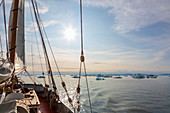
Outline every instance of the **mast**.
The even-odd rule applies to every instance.
[[[13,0],[13,1],[10,14],[9,22],[8,39],[9,44],[7,45],[9,45],[10,57],[9,57],[11,62],[14,64],[15,64],[15,68],[18,70],[19,69],[25,65],[25,45],[24,28],[24,0]]]
[[[18,21],[18,13],[19,7],[18,9],[19,4],[19,0],[13,0],[13,5],[14,5],[12,10],[11,11],[13,14],[12,29],[11,28],[12,35],[10,49],[10,60],[14,65],[15,61],[15,54],[16,48],[15,50],[16,46],[16,41],[17,31],[18,25],[17,27],[18,23],[17,25]]]

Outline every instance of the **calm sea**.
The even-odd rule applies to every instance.
[[[130,77],[124,77],[121,79],[106,78],[105,80],[98,81],[97,82],[96,77],[88,77],[92,105],[93,113],[170,113],[170,77],[166,76],[160,76],[156,79],[152,78],[148,79],[147,78],[143,79],[134,79],[129,76]],[[88,97],[87,93],[86,86],[85,78],[83,76],[81,79],[81,113],[90,113]],[[72,78],[69,76],[64,76],[63,79],[66,83],[68,91],[71,97],[72,98],[76,98],[75,93],[76,95],[75,90],[77,86],[78,79],[74,78]],[[65,92],[61,86],[61,82],[59,77],[55,76],[55,78],[59,92],[61,100],[66,104],[70,106],[68,102],[67,101],[67,97]],[[21,76],[22,79],[26,82],[30,82],[29,77]],[[43,78],[39,79],[35,78],[42,83],[43,83]],[[74,104],[76,104],[76,100],[75,99]]]

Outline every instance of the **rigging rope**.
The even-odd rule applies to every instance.
[[[2,0],[0,4],[1,7],[1,4],[5,1],[3,0]]]
[[[2,43],[1,36],[0,34],[0,39],[1,51],[0,53],[2,58],[3,58],[3,52]]]
[[[4,0],[0,3],[2,4],[3,2],[3,9],[4,23],[5,31],[6,45],[7,53],[6,54],[7,58],[9,58],[8,49],[9,51],[8,46],[8,40],[7,35],[6,22],[6,16],[5,11],[6,13],[5,8],[5,0]]]
[[[84,65],[84,71],[86,79],[86,82],[88,94],[90,109],[91,113],[92,113],[92,108],[90,96],[89,88],[88,83],[86,70],[85,61],[84,53],[83,44],[83,32],[82,17],[82,0],[80,0],[80,15],[81,21],[80,19],[81,27],[81,51],[80,62],[81,60],[80,65],[79,75],[80,77],[79,78],[78,85],[77,89],[78,101],[77,100],[78,106],[77,111],[80,112],[80,82],[81,74],[82,62]]]
[[[33,76],[35,73],[34,72],[34,68],[33,59],[33,55],[32,44],[31,47],[31,52],[32,56],[31,54],[32,58],[32,66]]]
[[[52,52],[52,56],[53,58],[57,69],[61,80],[61,83],[65,91],[68,98],[69,103],[70,103],[73,108],[74,109],[75,109],[73,105],[72,100],[70,97],[66,87],[66,85],[61,75],[61,73],[59,69],[58,65],[53,52],[52,49],[52,48],[48,39],[46,32],[44,28],[43,23],[41,23],[42,25],[42,27],[44,31],[48,44],[50,48],[51,54]]]
[[[32,75],[25,69],[25,71],[32,81],[32,83],[33,81],[35,85],[37,81],[38,85],[39,84],[41,83],[36,79],[34,79],[36,78]],[[36,81],[36,82],[35,83],[35,81]]]
[[[42,31],[40,27],[39,21],[37,15],[38,12],[36,12],[35,5],[34,1],[32,0],[30,1],[32,1],[32,5],[33,7],[36,20],[39,30],[39,31],[41,38],[42,43],[45,56],[45,58],[48,68],[47,66],[48,74],[49,76],[50,74],[53,86],[54,92],[58,95],[57,89],[57,87],[56,87],[52,72],[51,67],[49,60],[49,59],[45,45],[45,43],[43,37]],[[58,96],[58,100],[59,100],[59,96]]]
[[[34,32],[36,40],[37,47],[39,55],[40,62],[41,66],[42,74],[44,76],[43,80],[44,78],[44,82],[46,86],[46,82],[43,68],[42,61],[40,54],[40,50],[38,45],[38,41],[36,32],[35,27],[33,16],[31,8],[31,4],[29,0],[29,4],[30,8],[29,6],[31,15],[34,31]]]
[[[65,91],[68,98],[68,100],[73,109],[75,109],[72,102],[73,102],[69,95],[69,94],[67,90],[66,85],[63,79],[62,78],[61,73],[58,66],[57,62],[55,58],[54,53],[52,50],[52,48],[48,39],[47,33],[46,32],[42,21],[40,17],[37,4],[36,0],[35,1],[35,5],[37,12],[38,17],[40,22],[41,22],[41,26],[44,32],[46,38],[49,46],[50,48],[51,53],[54,61],[59,74],[61,81],[61,83]]]

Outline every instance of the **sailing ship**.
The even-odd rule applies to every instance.
[[[60,101],[60,99],[54,79],[53,74],[51,67],[51,63],[50,63],[48,54],[44,40],[43,33],[41,32],[45,31],[39,14],[38,7],[36,0],[30,0],[32,5],[31,4],[34,14],[35,18],[39,31],[41,38],[42,46],[45,58],[45,61],[48,75],[49,79],[49,84],[45,83],[44,87],[42,84],[38,84],[34,82],[33,84],[26,84],[17,77],[20,74],[24,72],[28,75],[30,75],[25,64],[25,35],[24,26],[25,28],[24,21],[24,0],[13,0],[12,2],[9,20],[8,37],[7,39],[5,9],[5,0],[2,0],[1,4],[0,5],[3,5],[4,17],[4,21],[6,41],[7,55],[6,53],[7,58],[1,58],[0,61],[0,112],[5,113],[12,113],[10,112],[19,113],[70,113],[75,112],[77,107],[77,113],[78,112],[80,112],[80,83],[78,84],[77,91],[77,95],[78,99],[77,102],[77,106],[78,107],[73,106],[73,101],[70,97],[66,88],[66,84],[65,83],[62,79],[60,72],[59,73],[62,81],[62,85],[67,95],[68,99],[68,101],[72,107],[72,109],[67,107],[64,103]],[[82,50],[81,51],[81,63],[84,63],[84,58]],[[82,6],[81,0],[80,1],[80,6],[82,12]],[[81,16],[81,23],[82,21],[82,14]],[[82,22],[81,24],[81,31],[82,29]],[[52,50],[50,49],[52,53],[53,54]],[[54,57],[53,57],[55,61],[56,61]],[[81,75],[81,73],[78,74]],[[90,105],[91,107],[91,102]]]

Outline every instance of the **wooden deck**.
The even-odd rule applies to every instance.
[[[38,97],[35,91],[36,90],[30,89],[30,91],[29,92],[24,94],[25,98],[24,99],[25,104],[26,104],[30,107],[38,107],[40,104],[39,98]]]
[[[50,107],[49,103],[47,101],[43,100],[41,96],[39,96],[40,103],[41,103],[38,109],[38,113],[59,113],[55,110],[52,110]]]
[[[66,105],[61,102],[57,103],[54,103],[53,105],[53,109],[51,109],[50,104],[48,101],[48,93],[49,95],[50,91],[46,90],[45,89],[42,85],[28,84],[24,84],[24,87],[29,88],[29,89],[32,88],[34,89],[34,91],[38,96],[35,97],[39,99],[38,100],[39,100],[37,104],[36,104],[37,100],[33,100],[32,99],[32,103],[31,105],[39,105],[38,109],[37,110],[38,113],[73,113]],[[47,98],[45,99],[41,98],[43,97]],[[39,90],[39,89],[43,89],[44,90]],[[38,85],[38,90],[37,88]],[[27,102],[29,102],[28,100]],[[53,110],[54,109],[56,110]]]

